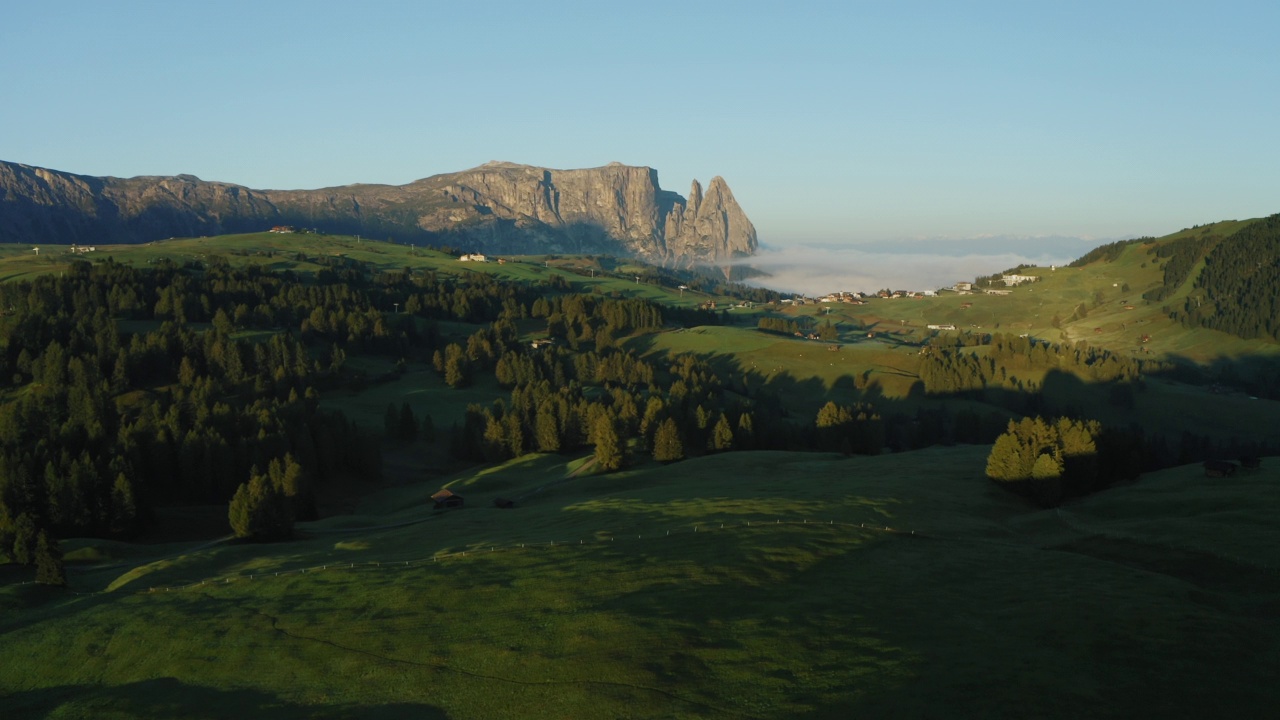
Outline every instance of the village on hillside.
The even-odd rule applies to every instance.
[[[984,279],[987,282],[956,282],[952,286],[935,290],[899,290],[883,289],[873,293],[867,293],[856,291],[840,291],[814,298],[799,296],[789,299],[782,300],[782,303],[798,305],[828,303],[839,303],[862,305],[873,299],[921,299],[929,297],[936,297],[941,293],[951,292],[962,295],[971,294],[984,294],[1002,296],[1010,294],[1011,288],[1041,280],[1041,276],[1008,273]],[[999,287],[996,283],[1003,283],[1003,287]],[[1056,266],[1052,266],[1051,271],[1056,270]]]

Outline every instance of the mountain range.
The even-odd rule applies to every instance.
[[[612,163],[598,168],[560,170],[493,161],[469,170],[432,176],[403,185],[360,184],[312,190],[258,190],[231,183],[206,181],[190,175],[121,178],[88,176],[0,161],[0,242],[40,244],[105,244],[138,243],[171,237],[259,231],[281,225],[494,253],[611,253],[638,257],[654,263],[680,267],[724,262],[753,255],[757,248],[757,233],[722,177],[714,177],[705,189],[695,179],[687,198],[660,188],[656,169]]]

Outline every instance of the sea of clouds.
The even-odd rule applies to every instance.
[[[897,249],[886,243],[869,246],[800,245],[783,247],[762,246],[756,255],[740,262],[769,275],[750,279],[747,283],[776,290],[815,296],[837,291],[873,292],[884,288],[915,291],[934,290],[1022,265],[1044,266],[1065,265],[1102,241],[1055,239],[1051,242],[1040,243],[1021,241],[1016,248],[1007,248],[1008,242],[973,241],[921,242],[903,241]]]

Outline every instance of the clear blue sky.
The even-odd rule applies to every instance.
[[[899,2],[783,3],[651,2],[615,9],[602,2],[42,2],[0,2],[0,159],[93,175],[190,174],[262,188],[310,188],[361,182],[401,183],[498,159],[562,168],[594,166],[613,161],[657,167],[663,186],[686,195],[690,181],[722,174],[769,244],[870,242],[899,238],[1053,234],[1103,238],[1172,231],[1195,223],[1280,213],[1280,2]]]

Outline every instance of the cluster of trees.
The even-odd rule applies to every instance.
[[[1129,433],[1106,433],[1098,421],[1073,419],[1065,417],[1049,420],[1037,416],[1009,422],[1006,431],[997,438],[987,460],[986,475],[1002,487],[1023,495],[1044,506],[1056,505],[1066,498],[1080,496],[1109,486],[1120,480],[1136,478],[1141,469],[1142,461],[1140,442]]]
[[[631,444],[661,461],[674,461],[692,453],[755,448],[755,406],[759,403],[727,392],[725,385],[707,361],[686,354],[658,364],[618,348],[574,353],[558,347],[535,352],[507,351],[501,362],[500,381],[511,386],[511,396],[488,407],[470,406],[464,425],[455,436],[454,453],[468,459],[500,460],[530,452],[567,452],[594,446],[600,465],[606,470],[621,467]]]
[[[494,371],[505,354],[509,370],[516,372],[517,320],[545,316],[549,332],[571,349],[612,347],[615,338],[663,326],[663,309],[654,303],[573,293],[561,277],[542,287],[502,282],[481,273],[463,280],[407,270],[382,272],[343,258],[317,258],[325,267],[311,279],[252,266],[236,267],[216,257],[183,266],[164,259],[143,270],[111,261],[74,264],[65,274],[0,286],[0,385],[21,389],[0,411],[0,550],[35,546],[39,535],[131,535],[143,528],[157,503],[218,503],[241,497],[232,519],[259,516],[243,509],[275,506],[272,464],[287,456],[301,469],[301,485],[287,492],[290,519],[314,517],[314,485],[342,473],[378,474],[382,455],[376,442],[338,414],[319,410],[319,391],[359,380],[343,370],[348,353],[382,353],[400,357],[436,357],[450,384],[465,385],[474,372]],[[442,346],[435,320],[487,323],[463,343]],[[635,365],[610,356],[595,371],[592,355],[574,360],[581,375],[633,375]],[[424,431],[410,412],[399,417],[393,438],[407,439]],[[693,321],[715,322],[715,314],[678,311]],[[272,332],[256,341],[237,336],[248,329]],[[259,539],[280,535],[255,529],[247,535]]]
[[[271,460],[265,472],[260,472],[256,465],[250,472],[248,482],[240,485],[229,503],[229,522],[236,537],[261,542],[287,539],[292,535],[294,522],[300,511],[307,512],[309,501],[304,494],[309,486],[302,467],[290,453],[283,457]]]
[[[886,439],[884,425],[880,416],[870,404],[862,403],[848,406],[829,401],[818,411],[815,423],[818,444],[821,449],[849,454],[878,454],[885,445]]]
[[[760,317],[757,322],[757,328],[764,331],[792,335],[799,333],[804,334],[808,332],[809,323],[809,319],[805,318],[803,322],[798,320],[776,317]]]
[[[812,330],[813,324],[811,318],[804,318],[796,320],[776,317],[760,317],[757,322],[757,328],[763,331],[791,335],[808,335]],[[839,340],[839,331],[835,324],[829,319],[817,326],[817,335],[823,342],[835,342]]]
[[[369,296],[350,286],[327,287],[282,274],[263,274],[256,268],[233,269],[218,261],[180,268],[166,261],[144,271],[108,261],[100,264],[76,263],[64,274],[0,286],[0,384],[13,388],[13,399],[0,406],[0,550],[34,546],[39,535],[131,535],[143,528],[157,502],[226,503],[253,468],[290,453],[307,469],[308,484],[343,472],[377,473],[381,461],[376,443],[339,414],[319,409],[319,389],[342,383],[346,350],[375,351],[423,341],[384,322]],[[287,321],[297,323],[298,333],[280,332],[257,342],[232,336],[236,330]],[[295,502],[301,517],[314,514],[310,489],[302,487]],[[210,320],[207,329],[191,326],[196,318]]]
[[[1072,344],[1054,344],[1032,338],[999,333],[991,336],[973,335],[972,340],[987,340],[984,353],[931,345],[921,359],[919,373],[928,394],[980,394],[985,388],[1003,388],[1022,391],[1031,389],[1025,378],[1051,369],[1071,372],[1091,382],[1136,382],[1144,371],[1150,371],[1161,367],[1157,363],[1125,357],[1100,348],[1093,347],[1082,341]]]
[[[1205,327],[1229,333],[1247,339],[1280,340],[1280,215],[1274,215],[1247,226],[1232,237],[1230,242],[1219,243],[1207,254],[1204,267],[1195,284],[1197,290],[1186,299],[1181,308],[1171,311],[1171,317],[1190,327]]]

